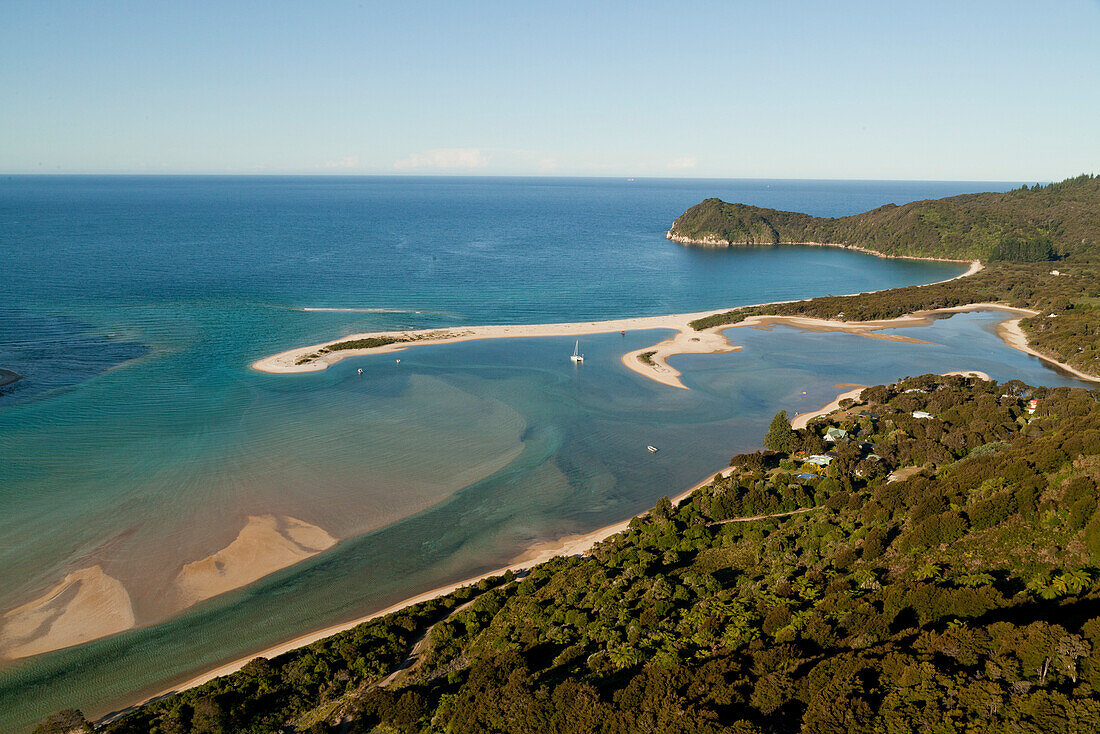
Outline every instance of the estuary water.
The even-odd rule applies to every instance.
[[[904,201],[1013,186],[985,183],[426,178],[11,177],[0,180],[0,366],[23,376],[0,390],[0,655],[0,730],[19,730],[51,711],[74,706],[93,716],[282,640],[378,609],[416,593],[505,564],[532,543],[620,521],[722,467],[734,453],[756,447],[772,414],[813,409],[835,396],[841,383],[876,383],[925,372],[967,368],[1041,384],[1077,384],[997,340],[995,313],[963,314],[899,332],[931,343],[917,344],[790,330],[731,329],[738,354],[673,357],[691,391],[667,388],[624,369],[618,357],[664,338],[661,331],[583,337],[584,365],[569,363],[574,339],[511,339],[414,348],[399,355],[352,358],[320,373],[278,376],[252,372],[249,363],[272,352],[360,331],[473,324],[562,322],[683,312],[938,281],[962,272],[959,264],[880,259],[833,248],[783,247],[718,250],[686,248],[663,238],[674,217],[707,196],[833,217]],[[182,582],[187,569],[232,573],[232,545],[255,517],[290,518],[336,545],[241,587],[207,598]],[[74,646],[22,657],[76,617],[79,585],[64,580],[91,567],[111,580],[112,599],[126,601],[134,628]]]

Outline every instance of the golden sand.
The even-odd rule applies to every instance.
[[[69,573],[63,581],[38,598],[8,612],[3,616],[0,631],[0,655],[7,658],[22,658],[79,644],[131,628],[135,622],[130,598],[126,590],[118,580],[106,574],[99,565]]]
[[[184,564],[174,582],[182,603],[186,606],[246,585],[262,577],[310,557],[334,545],[337,540],[321,528],[290,517],[279,517],[272,515],[249,516],[245,526],[228,546],[203,559]]]

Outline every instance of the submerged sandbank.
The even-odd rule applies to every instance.
[[[130,597],[122,583],[105,573],[99,564],[67,574],[65,579],[41,596],[7,612],[2,618],[0,630],[0,656],[12,659],[23,658],[82,643],[130,629],[135,620]]]
[[[334,545],[338,541],[321,528],[292,517],[279,517],[272,515],[249,516],[245,526],[228,546],[203,559],[184,564],[174,582],[182,605],[187,606],[248,584],[276,571],[304,560]]]
[[[70,573],[60,582],[38,597],[4,613],[0,620],[0,658],[17,659],[45,653],[88,642],[133,628],[138,622],[130,592],[123,581],[109,574],[98,564]],[[167,609],[176,612],[202,601],[251,583],[263,577],[304,560],[331,547],[338,540],[321,528],[289,516],[257,515],[249,517],[233,541],[206,557],[183,563],[167,591]]]
[[[129,710],[148,701],[197,686],[219,677],[232,674],[257,657],[271,658],[355,627],[363,623],[425,601],[440,597],[482,580],[508,572],[518,573],[560,556],[588,554],[599,542],[627,529],[634,516],[586,533],[570,535],[530,545],[508,565],[409,597],[376,612],[305,634],[283,643],[269,647],[207,671],[184,682],[137,702],[124,710]],[[677,505],[698,489],[709,484],[718,476],[728,476],[732,470],[728,467],[711,474],[672,498],[673,505]],[[126,711],[110,714],[103,722],[116,718]]]

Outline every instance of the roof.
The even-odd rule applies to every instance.
[[[825,455],[818,454],[809,456],[804,462],[821,466],[828,466],[833,460],[833,458]]]
[[[834,441],[841,438],[845,438],[849,435],[845,430],[833,427],[829,427],[826,432],[825,439]]]
[[[930,413],[923,411],[915,411],[911,414],[914,418],[923,419],[933,418],[934,416]]]

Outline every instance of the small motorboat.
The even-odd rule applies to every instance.
[[[651,453],[657,454],[660,450],[656,447],[651,445],[647,445],[647,450]]]
[[[363,374],[363,371],[360,367],[358,370],[358,374],[361,375]]]

